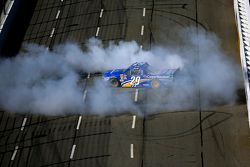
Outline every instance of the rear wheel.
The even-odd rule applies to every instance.
[[[153,79],[151,82],[151,84],[152,88],[156,89],[160,87],[160,81],[156,79]]]
[[[113,87],[119,87],[120,86],[120,82],[115,78],[110,79],[110,82]]]

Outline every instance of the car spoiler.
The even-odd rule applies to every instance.
[[[173,77],[178,70],[179,72],[179,68],[175,68],[177,69],[169,69],[167,70],[163,73],[161,74]]]

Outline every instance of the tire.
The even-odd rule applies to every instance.
[[[161,88],[160,87],[161,85],[159,80],[155,79],[154,78],[151,82],[151,85],[153,89]]]
[[[120,82],[115,78],[111,78],[113,79],[110,79],[110,84],[111,82],[112,87],[119,87],[120,86]]]

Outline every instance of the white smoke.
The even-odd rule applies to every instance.
[[[238,66],[221,50],[219,40],[214,34],[202,33],[198,34],[194,33],[192,29],[187,29],[181,32],[183,42],[181,45],[169,48],[158,46],[153,47],[151,51],[141,50],[139,46],[136,42],[126,42],[122,41],[117,44],[111,42],[108,47],[104,48],[102,42],[94,38],[89,39],[86,46],[88,50],[82,51],[78,45],[73,43],[68,43],[57,46],[52,51],[48,51],[45,47],[32,44],[28,44],[24,46],[25,52],[21,53],[14,58],[8,59],[2,59],[0,62],[0,106],[6,110],[18,112],[36,112],[48,114],[54,114],[78,112],[101,114],[123,112],[140,111],[140,107],[134,103],[133,94],[131,90],[114,89],[104,84],[100,79],[94,80],[93,84],[85,79],[86,89],[88,92],[87,97],[85,102],[83,102],[83,92],[78,84],[79,78],[77,73],[79,70],[87,72],[98,72],[116,68],[126,68],[134,62],[146,62],[160,70],[171,68],[180,68],[180,74],[177,74],[176,79],[171,88],[160,90],[140,90],[151,94],[149,100],[146,101],[147,111],[150,112],[161,110],[187,109],[194,108],[200,98],[201,105],[208,106],[215,103],[230,103],[234,101],[236,92],[240,84],[241,78]]]
[[[0,104],[3,108],[11,111],[30,112],[30,111],[48,113],[62,113],[71,110],[80,109],[83,105],[81,101],[81,92],[77,85],[78,76],[72,69],[67,61],[52,52],[48,52],[43,46],[27,45],[27,53],[21,54],[14,58],[1,60],[0,67],[0,74],[1,78],[0,85]]]

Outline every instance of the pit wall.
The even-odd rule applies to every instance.
[[[248,0],[234,0],[234,6],[236,23],[239,37],[240,51],[241,63],[244,80],[245,91],[247,104],[248,116],[249,128],[250,126],[250,84],[249,86],[250,80],[250,25],[249,27],[250,20],[249,15],[250,17],[249,11],[250,9]]]

